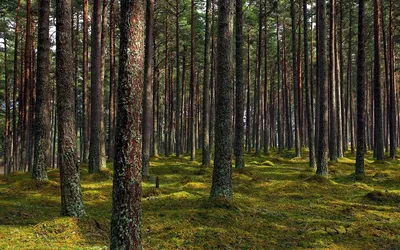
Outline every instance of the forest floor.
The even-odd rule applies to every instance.
[[[153,158],[151,162],[151,180],[143,183],[142,215],[142,235],[144,249],[348,249],[400,249],[400,160],[375,162],[369,152],[366,162],[366,177],[360,181],[354,179],[354,157],[349,155],[335,163],[330,164],[330,179],[318,178],[308,167],[307,159],[295,158],[292,150],[279,155],[272,149],[269,155],[260,157],[246,156],[246,169],[233,169],[234,201],[230,204],[213,204],[209,199],[212,167],[201,167],[198,161],[190,162],[188,157],[176,158]],[[59,170],[48,171],[50,180],[42,183],[31,180],[29,173],[13,173],[8,177],[0,176],[0,249],[107,249],[109,245],[109,229],[111,212],[112,164],[100,173],[89,175],[85,164],[81,168],[83,195],[87,216],[79,219],[60,217]],[[154,188],[156,175],[160,181],[160,188]]]

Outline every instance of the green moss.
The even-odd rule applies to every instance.
[[[166,158],[162,156],[151,159],[150,168],[151,178],[142,183],[142,204],[143,208],[142,225],[143,247],[147,249],[354,249],[395,249],[400,243],[400,213],[398,209],[400,190],[399,160],[386,159],[382,164],[374,162],[371,151],[367,153],[366,177],[360,181],[354,180],[354,157],[346,153],[346,158],[342,158],[329,169],[330,179],[315,175],[305,158],[295,158],[294,149],[278,155],[276,149],[270,149],[269,154],[257,157],[252,153],[245,156],[246,168],[233,170],[233,200],[209,199],[213,167],[201,167],[199,162],[190,162],[188,156]],[[87,216],[83,218],[73,219],[59,216],[60,208],[59,170],[48,170],[49,182],[33,182],[29,173],[12,173],[8,178],[0,176],[0,249],[108,249],[112,198],[112,164],[108,163],[107,168],[96,174],[88,174],[87,165],[80,166],[84,204]],[[161,188],[155,188],[155,179],[158,175]],[[195,159],[202,159],[198,151]]]

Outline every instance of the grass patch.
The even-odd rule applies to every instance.
[[[318,176],[310,169],[306,158],[297,158],[293,150],[278,154],[276,149],[270,149],[268,154],[257,157],[252,153],[245,156],[246,168],[232,169],[234,200],[209,199],[213,168],[200,165],[201,154],[196,154],[196,161],[191,162],[189,156],[185,155],[180,158],[159,156],[151,159],[150,178],[142,183],[142,229],[143,245],[146,249],[397,249],[400,244],[400,181],[399,160],[386,159],[381,162],[374,162],[371,151],[367,153],[366,177],[356,181],[354,174],[355,157],[348,153],[329,167],[329,178]],[[0,176],[0,249],[108,249],[112,198],[112,164],[108,163],[106,168],[96,174],[88,174],[87,165],[81,165],[82,190],[87,216],[79,219],[60,217],[59,170],[48,170],[49,181],[41,182],[32,181],[29,173],[12,173],[9,177]],[[160,188],[155,188],[155,178],[159,178]],[[303,150],[302,157],[307,156],[307,150]]]

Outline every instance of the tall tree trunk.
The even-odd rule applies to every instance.
[[[215,112],[216,80],[215,82],[216,74],[216,52],[215,31],[214,33],[215,27],[215,19],[216,13],[215,8],[215,4],[214,0],[211,0],[212,12],[211,19],[211,60],[211,64],[210,71],[211,69],[210,80],[210,93],[211,91],[210,100],[210,121],[209,130],[210,128],[209,138],[210,158],[212,157],[211,155],[212,149],[214,145],[215,123]]]
[[[251,151],[251,112],[250,105],[251,101],[250,84],[251,80],[250,63],[250,28],[248,32],[247,43],[247,92],[247,96],[246,115],[246,143],[247,149],[250,154]]]
[[[143,0],[121,0],[120,43],[119,74],[116,136],[114,166],[113,193],[113,205],[111,221],[111,249],[142,249],[141,238],[141,207],[140,203],[141,195],[141,170],[142,156],[141,141],[142,121],[141,116],[143,91],[144,49],[145,12]]]
[[[12,165],[13,171],[16,171],[19,165],[19,161],[18,148],[19,145],[18,140],[19,139],[17,131],[17,94],[18,88],[21,88],[18,83],[18,55],[19,33],[19,28],[20,23],[19,22],[20,18],[19,16],[20,4],[20,0],[18,0],[16,13],[15,28],[14,52],[13,73],[13,111],[12,118],[13,122],[12,126],[13,142],[13,150],[12,148],[13,154],[13,163]]]
[[[169,36],[168,23],[168,13],[166,13],[165,35],[165,66],[164,77],[165,81],[164,82],[165,90],[164,111],[164,124],[165,132],[169,131],[168,130],[168,119],[169,115],[168,111],[169,103],[169,97],[168,99],[169,93],[169,89],[168,91],[169,83],[169,79],[168,75],[169,69],[168,60],[169,62],[168,41]],[[169,156],[168,139],[168,134],[164,132],[164,152],[165,156]]]
[[[79,169],[76,152],[75,116],[74,110],[73,67],[72,46],[72,42],[71,38],[72,34],[71,15],[72,7],[71,0],[58,0],[56,6],[56,42],[57,46],[56,55],[56,72],[57,94],[58,139],[58,156],[60,172],[61,200],[61,215],[79,217],[85,214],[83,206],[82,196],[80,184]]]
[[[264,154],[267,154],[269,150],[269,133],[268,110],[268,18],[266,15],[264,18],[264,23],[265,27],[264,32],[264,86],[263,115],[264,119],[263,120],[263,142]]]
[[[7,42],[7,38],[5,32],[4,33],[3,41],[4,45],[4,57],[5,91],[5,111],[4,134],[4,175],[10,174],[11,170],[11,155],[12,157],[11,150],[11,145],[10,122],[10,91],[9,84],[8,63]]]
[[[309,166],[314,169],[316,169],[315,146],[314,141],[315,143],[315,134],[312,114],[313,110],[313,105],[311,96],[311,91],[310,84],[313,80],[309,81],[309,71],[308,64],[309,66],[308,55],[308,23],[309,17],[307,11],[307,0],[303,0],[303,16],[304,44],[304,79],[306,99],[306,112],[307,120],[308,136],[309,158]],[[313,53],[312,49],[310,53]]]
[[[26,171],[27,163],[27,153],[26,153],[28,145],[29,108],[30,94],[30,80],[31,66],[30,68],[31,60],[31,45],[32,41],[31,32],[31,0],[26,0],[26,15],[25,38],[24,65],[24,76],[23,80],[24,84],[23,88],[24,94],[21,98],[22,100],[21,104],[22,112],[22,122],[21,143],[20,152],[21,156],[20,165],[20,170]]]
[[[297,56],[297,52],[296,45],[297,45],[296,30],[295,5],[294,0],[291,0],[291,15],[292,37],[292,70],[294,94],[294,108],[295,130],[295,145],[296,157],[301,157],[300,131],[300,107],[299,90],[300,92],[299,85],[300,80],[298,72]]]
[[[262,3],[263,2],[259,1],[259,6],[258,29],[257,53],[256,70],[256,79],[254,97],[254,114],[255,114],[254,118],[255,142],[256,156],[260,156],[261,140],[261,109],[260,105],[261,99],[261,75],[262,53],[262,26],[263,12]]]
[[[319,113],[320,118],[319,121],[318,151],[317,162],[317,169],[316,173],[319,175],[326,176],[328,175],[328,130],[329,126],[328,115],[328,92],[327,69],[327,62],[326,47],[327,43],[326,38],[326,4],[325,0],[317,0],[318,18],[318,43],[317,41],[318,47],[317,55],[318,57],[318,76],[317,76],[319,83],[319,103],[317,104],[320,108]]]
[[[202,123],[203,127],[202,128],[202,165],[209,166],[211,158],[210,151],[209,137],[210,131],[210,95],[209,90],[210,80],[209,73],[210,69],[209,65],[210,49],[209,43],[210,39],[210,25],[209,25],[211,13],[211,7],[210,9],[211,0],[206,0],[206,10],[205,29],[205,33],[204,56],[204,64],[203,87],[203,102]]]
[[[153,76],[154,42],[153,38],[154,16],[154,0],[147,0],[146,9],[146,29],[145,48],[144,71],[143,112],[143,123],[147,126],[143,126],[142,137],[143,137],[142,144],[142,174],[143,178],[148,178],[149,174],[150,176],[149,168],[151,141],[152,136],[151,135],[153,128],[152,126],[153,122],[153,98],[152,94]]]
[[[40,0],[39,3],[38,52],[37,61],[37,74],[35,118],[35,155],[32,174],[33,179],[40,180],[47,180],[47,174],[46,169],[50,164],[50,133],[51,129],[50,125],[51,121],[51,117],[50,113],[51,109],[50,103],[51,95],[51,83],[49,80],[50,63],[49,58],[50,47],[49,30],[49,24],[50,2],[49,0]]]
[[[101,138],[102,135],[101,128],[103,113],[102,106],[103,108],[103,87],[101,65],[102,67],[102,55],[101,51],[102,45],[102,31],[102,0],[94,0],[92,24],[92,37],[91,41],[92,45],[91,54],[91,84],[90,101],[91,105],[90,126],[90,137],[89,160],[89,173],[98,173],[104,166],[102,165]]]
[[[83,151],[82,155],[84,164],[88,162],[89,140],[89,122],[88,124],[89,111],[88,104],[89,104],[87,95],[88,87],[88,0],[83,0],[83,67],[82,65],[83,71],[82,96],[82,135]]]
[[[389,111],[388,113],[390,105],[389,96],[389,61],[387,47],[387,38],[385,30],[385,21],[384,16],[385,16],[383,0],[380,1],[381,9],[381,23],[383,28],[382,29],[382,37],[384,56],[385,79],[385,83],[384,108],[384,122],[384,135],[384,142],[387,153],[389,150],[389,146],[388,142],[389,136]]]
[[[328,67],[329,75],[328,77],[329,81],[329,94],[330,92],[329,101],[330,113],[329,120],[329,153],[331,161],[337,162],[338,158],[338,130],[337,107],[337,102],[336,94],[337,96],[336,87],[337,83],[336,78],[336,73],[337,67],[335,62],[336,54],[335,46],[336,38],[336,18],[335,7],[336,3],[335,0],[330,0],[330,26],[329,49],[329,69]]]
[[[179,15],[181,14],[179,10],[179,5],[180,1],[178,0],[176,2],[176,20],[175,18],[176,26],[176,40],[175,38],[176,46],[176,87],[176,113],[175,117],[176,121],[175,132],[175,150],[177,158],[180,158],[181,154],[181,124],[181,108],[180,81],[180,74],[179,70],[180,66],[179,53],[179,43],[180,35],[179,30],[180,32],[179,23]]]
[[[109,54],[110,52],[110,80],[109,87],[110,85],[109,96],[109,118],[108,127],[109,125],[108,131],[109,135],[108,146],[108,159],[113,161],[114,157],[115,131],[115,109],[116,101],[115,103],[116,95],[116,76],[115,53],[115,0],[111,0],[110,5],[109,29],[110,49]]]
[[[195,108],[196,104],[195,95],[195,61],[194,34],[195,30],[194,23],[194,0],[191,0],[191,58],[190,81],[190,104],[191,102],[190,109],[189,131],[190,139],[190,160],[193,161],[195,160],[196,141],[195,126],[195,122],[196,112]]]
[[[233,49],[231,43],[233,39],[233,23],[234,1],[230,0],[220,0],[218,3],[219,10],[218,17],[217,61],[217,90],[216,107],[215,148],[215,157],[212,182],[211,197],[216,199],[231,200],[233,196],[232,183],[232,156],[231,152],[232,146],[232,96],[233,78],[232,80],[233,71],[232,67],[233,63]]]
[[[243,40],[242,36],[243,30],[243,4],[242,0],[236,0],[236,111],[235,134],[234,152],[235,154],[235,168],[242,168],[245,166],[244,159],[244,95],[243,72]]]
[[[106,46],[107,24],[107,17],[109,0],[103,0],[101,30],[101,57],[100,70],[101,80],[100,78],[101,86],[101,95],[100,128],[100,164],[101,168],[106,167],[106,162],[107,158],[106,153],[106,141],[104,117],[104,93],[105,71],[105,66]]]
[[[364,165],[365,143],[366,143],[365,138],[365,92],[366,88],[365,79],[365,4],[364,0],[358,0],[359,7],[358,26],[358,45],[357,68],[357,143],[356,164],[355,173],[357,177],[362,177],[364,174]]]
[[[282,153],[284,148],[284,147],[283,126],[281,117],[282,109],[281,101],[283,94],[281,90],[281,61],[280,40],[279,34],[279,30],[280,26],[278,20],[277,21],[277,29],[276,33],[277,39],[277,75],[278,77],[277,84],[278,82],[277,89],[278,100],[277,105],[278,105],[277,112],[277,121],[278,141],[278,153]]]
[[[374,129],[374,153],[377,160],[383,160],[384,156],[383,129],[382,100],[381,93],[381,77],[380,70],[381,72],[380,55],[380,9],[379,0],[374,0],[373,5],[374,3],[374,92]]]
[[[394,62],[395,58],[394,49],[394,5],[393,0],[390,0],[389,5],[389,63],[389,76],[390,94],[389,117],[390,139],[390,157],[395,160],[396,156],[397,150],[396,135],[396,125],[397,127],[396,120],[396,94],[395,73]]]

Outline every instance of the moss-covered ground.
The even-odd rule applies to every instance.
[[[201,167],[199,162],[190,162],[188,157],[153,158],[151,162],[151,179],[143,183],[143,199],[142,234],[144,249],[354,249],[400,249],[400,160],[375,162],[369,152],[366,162],[366,177],[362,180],[354,180],[354,157],[349,155],[330,165],[330,179],[319,178],[308,168],[307,159],[293,158],[293,152],[289,151],[279,155],[272,149],[270,155],[259,157],[246,155],[246,169],[233,169],[234,201],[230,204],[214,204],[209,199],[212,167]],[[111,210],[112,164],[99,174],[89,175],[85,165],[81,166],[82,187],[87,216],[79,219],[60,217],[59,171],[49,170],[49,181],[40,183],[31,180],[29,173],[13,173],[8,177],[0,176],[0,249],[107,249],[109,245],[109,230]],[[160,189],[154,188],[157,175],[160,183]]]

